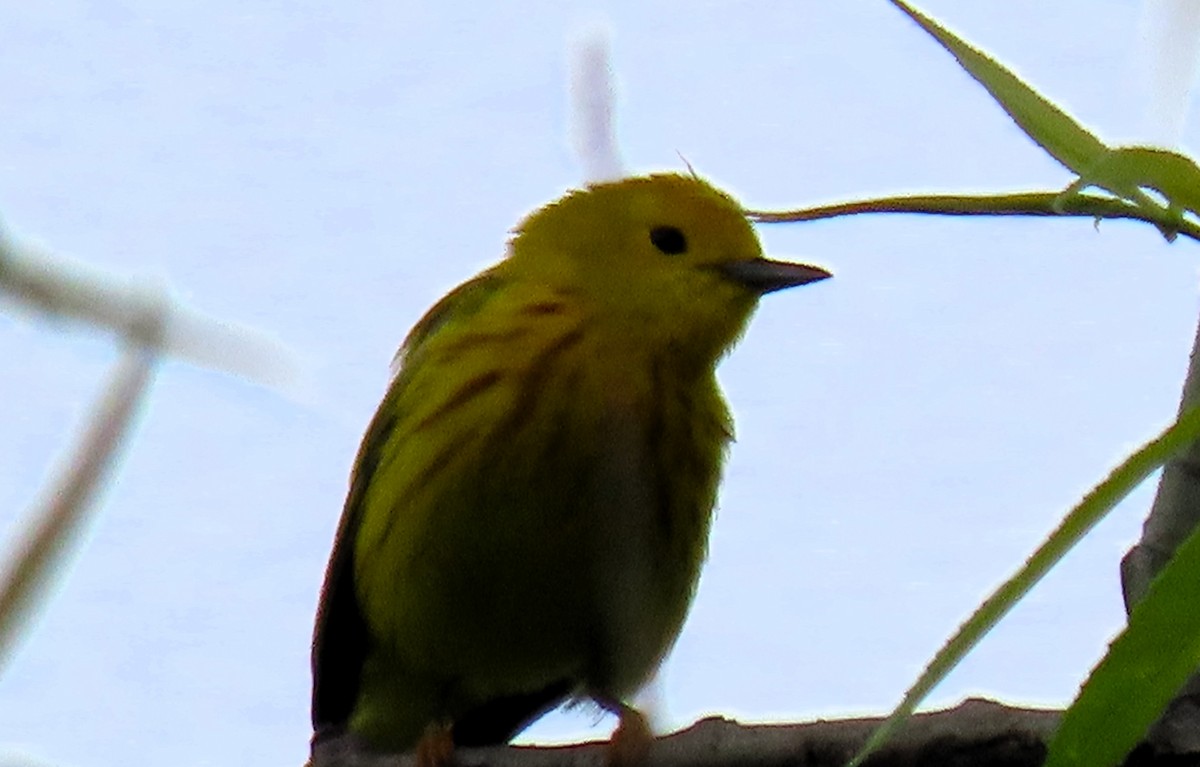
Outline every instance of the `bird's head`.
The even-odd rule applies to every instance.
[[[699,177],[677,174],[658,174],[598,184],[572,192],[528,216],[515,231],[506,268],[515,274],[576,295],[594,310],[598,322],[609,323],[613,333],[627,333],[650,346],[656,345],[701,357],[710,365],[739,337],[761,294],[822,280],[832,275],[821,267],[768,260],[740,204]]]

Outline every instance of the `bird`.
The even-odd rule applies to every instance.
[[[392,380],[359,446],[320,597],[312,643],[312,748],[338,741],[372,752],[416,752],[423,765],[445,764],[455,748],[506,743],[540,716],[564,702],[590,701],[619,717],[612,749],[644,754],[650,727],[629,700],[655,672],[682,629],[705,557],[723,463],[733,435],[732,417],[715,378],[716,366],[742,335],[761,295],[830,278],[824,267],[767,259],[743,208],[732,196],[695,174],[663,172],[585,185],[532,212],[514,229],[502,260],[445,294],[411,329],[397,354]]]

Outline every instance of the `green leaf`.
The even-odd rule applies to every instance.
[[[1025,133],[1062,164],[1083,176],[1108,150],[1104,143],[1066,113],[994,59],[966,42],[932,19],[901,0],[890,0],[893,4],[910,17],[954,56],[967,73],[983,85],[1000,105]]]
[[[1087,532],[1130,492],[1169,459],[1200,437],[1200,408],[1193,408],[1182,414],[1172,426],[1129,457],[1067,514],[1059,526],[1039,547],[1020,570],[988,597],[952,638],[941,648],[886,721],[880,726],[850,763],[851,767],[857,766],[897,732],[930,690],[943,680],[976,644]],[[1194,661],[1188,670],[1195,670]]]
[[[1065,767],[1076,764],[1103,767],[1120,763],[1139,741],[1200,664],[1200,564],[1200,530],[1196,531],[1181,545],[1170,562],[1153,581],[1145,598],[1135,606],[1125,631],[1114,641],[1107,655],[1094,670],[1075,702],[1066,712],[1047,755],[1045,767]]]
[[[1200,170],[1190,158],[1167,150],[1142,147],[1125,147],[1112,149],[1070,116],[998,62],[902,0],[890,0],[893,4],[917,23],[955,57],[964,70],[985,87],[992,96],[1025,133],[1057,160],[1079,176],[1055,201],[1054,210],[1060,211],[1067,207],[1068,201],[1088,186],[1096,186],[1138,207],[1145,220],[1154,222],[1168,240],[1172,240],[1182,225],[1181,210],[1188,210],[1200,216]],[[1168,199],[1169,205],[1165,208],[1145,193],[1142,188],[1155,189]]]
[[[1200,169],[1192,159],[1182,154],[1164,149],[1145,147],[1120,147],[1108,151],[1090,168],[1082,174],[1078,184],[1083,186],[1094,185],[1126,198],[1132,197],[1136,189],[1143,188],[1154,189],[1165,197],[1171,206],[1200,214]]]

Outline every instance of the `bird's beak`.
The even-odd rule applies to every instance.
[[[721,263],[717,268],[727,277],[762,295],[767,293],[820,281],[832,277],[830,272],[820,267],[809,265],[771,260],[761,257],[746,260]]]

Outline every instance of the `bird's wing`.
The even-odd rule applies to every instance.
[[[360,605],[355,580],[355,544],[361,524],[365,493],[372,482],[383,449],[399,416],[396,405],[406,384],[404,361],[417,354],[424,343],[446,325],[475,313],[500,286],[501,279],[491,272],[486,272],[451,291],[428,312],[410,332],[397,356],[397,371],[386,395],[368,428],[357,456],[346,501],[327,568],[316,618],[311,659],[313,679],[311,717],[316,740],[341,732],[353,713],[358,700],[361,674],[371,643],[370,633]]]

